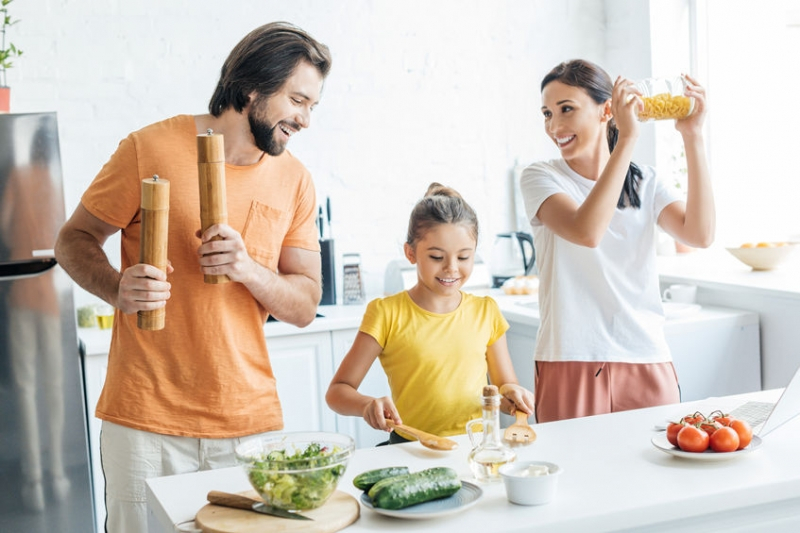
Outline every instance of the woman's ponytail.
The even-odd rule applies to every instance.
[[[641,200],[638,193],[638,185],[643,176],[641,169],[632,161],[629,166],[618,202],[617,207],[622,209],[628,206],[637,209],[641,207]],[[613,152],[618,140],[619,131],[612,117],[607,126],[607,140],[610,152]]]

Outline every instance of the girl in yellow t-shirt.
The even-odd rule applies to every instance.
[[[477,244],[478,226],[476,214],[457,192],[434,182],[412,211],[404,251],[409,261],[417,266],[418,282],[412,289],[369,302],[356,339],[333,378],[326,395],[327,404],[338,414],[360,416],[373,428],[389,431],[386,418],[441,436],[464,434],[466,421],[481,417],[481,391],[487,380],[498,386],[503,398],[501,408],[511,415],[517,410],[533,414],[534,401],[532,393],[519,385],[509,355],[505,333],[509,327],[493,298],[475,296],[460,290],[472,273]],[[357,389],[377,357],[388,377],[392,397],[375,398],[359,393]],[[405,441],[398,434],[391,433],[390,443]]]

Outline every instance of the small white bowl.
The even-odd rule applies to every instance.
[[[553,463],[540,461],[518,461],[504,465],[498,470],[504,483],[508,500],[514,504],[523,505],[538,505],[545,504],[554,499],[557,489],[558,479],[563,470],[557,465]]]
[[[775,268],[788,259],[798,245],[793,243],[777,243],[779,244],[762,247],[758,246],[746,247],[727,247],[727,251],[743,263],[749,266],[754,270],[770,270]]]

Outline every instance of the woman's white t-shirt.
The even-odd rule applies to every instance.
[[[663,330],[664,316],[660,293],[656,261],[657,219],[662,209],[680,198],[669,188],[658,181],[653,167],[642,167],[643,178],[639,184],[640,208],[616,209],[606,233],[596,248],[577,245],[557,236],[535,216],[543,202],[553,194],[564,193],[581,205],[596,183],[575,173],[563,159],[532,164],[521,175],[520,185],[527,213],[533,232],[540,283],[539,288],[540,325],[536,344],[535,359],[541,361],[589,361],[655,363],[672,361]]]

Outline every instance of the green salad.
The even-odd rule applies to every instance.
[[[317,443],[312,443],[302,450],[274,450],[252,461],[249,472],[250,482],[268,504],[287,510],[309,510],[321,506],[335,490],[339,479],[347,467],[340,455],[344,450],[337,446],[330,447]]]

